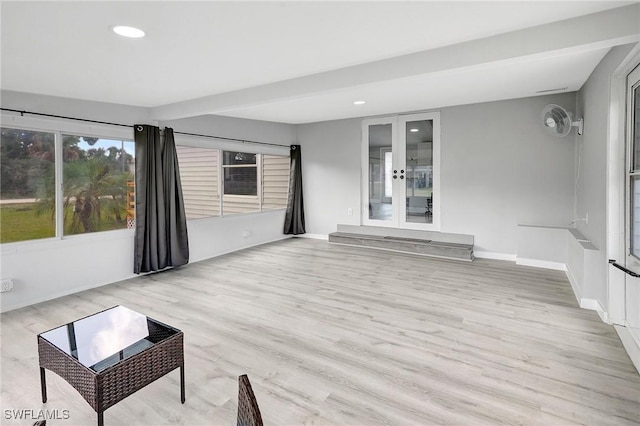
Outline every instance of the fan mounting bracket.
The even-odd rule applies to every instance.
[[[571,123],[572,127],[577,127],[577,131],[578,135],[582,135],[583,133],[584,126],[584,122],[583,118],[581,118],[576,121],[572,121]]]

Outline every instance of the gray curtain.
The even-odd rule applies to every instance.
[[[305,225],[302,180],[301,157],[300,145],[291,145],[290,150],[290,170],[289,187],[287,207],[285,217],[284,230],[284,234],[291,234],[296,235],[305,233]]]
[[[173,130],[167,127],[161,139],[159,127],[137,124],[134,128],[136,152],[136,225],[134,255],[134,270],[136,274],[161,270],[166,268],[179,266],[188,263],[189,253],[186,221]]]

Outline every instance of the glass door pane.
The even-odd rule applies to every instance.
[[[406,180],[406,222],[428,224],[433,223],[433,120],[419,120],[406,122],[405,130],[406,150],[405,174]]]
[[[393,221],[393,176],[392,125],[390,122],[385,124],[377,124],[368,126],[368,214],[370,220]]]

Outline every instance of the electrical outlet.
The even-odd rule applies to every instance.
[[[352,216],[353,214],[353,210],[352,208],[348,208],[347,210],[347,214],[348,216]]]
[[[251,236],[251,231],[249,230],[243,230],[242,232],[242,236],[243,238],[247,238]]]
[[[13,280],[11,279],[2,279],[0,282],[0,287],[1,285],[0,292],[7,292],[13,289]]]

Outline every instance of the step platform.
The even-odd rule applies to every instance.
[[[329,242],[338,244],[387,250],[455,260],[472,261],[474,257],[473,252],[474,244],[472,235],[452,234],[429,231],[420,231],[403,229],[346,225],[338,225],[338,231],[333,233],[329,234]]]

